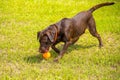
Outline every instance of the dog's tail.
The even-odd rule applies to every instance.
[[[103,3],[96,5],[89,9],[89,10],[91,13],[97,9],[104,6],[107,6],[115,4],[114,2],[105,2],[107,3]]]

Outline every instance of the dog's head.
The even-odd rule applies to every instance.
[[[56,32],[55,27],[52,25],[50,26],[46,29],[42,31],[37,32],[37,39],[38,39],[40,44],[39,51],[40,53],[44,53],[49,51],[50,46],[55,42]]]

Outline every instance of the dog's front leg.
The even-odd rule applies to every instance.
[[[52,49],[57,53],[59,54],[60,52],[61,51],[54,46],[60,42],[57,42],[52,45]]]
[[[58,60],[62,58],[64,54],[67,50],[67,49],[71,43],[72,42],[65,42],[65,43],[62,50],[60,52],[59,56],[53,60],[56,62],[58,62]]]

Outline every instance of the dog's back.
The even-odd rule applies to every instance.
[[[101,7],[106,6],[112,5],[115,3],[113,2],[105,2],[107,3],[102,3],[94,6],[88,10],[87,11],[83,11],[79,13],[72,18],[75,22],[75,28],[76,26],[78,31],[79,29],[78,33],[79,31],[79,35],[80,34],[84,33],[86,28],[88,27],[88,23],[90,22],[89,20],[93,19],[93,18],[92,13],[97,9]],[[93,20],[93,21],[94,21],[95,20]],[[91,24],[92,24],[93,23],[91,23]]]

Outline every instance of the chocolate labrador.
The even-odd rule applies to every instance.
[[[84,32],[85,34],[85,31],[88,27],[90,34],[91,32],[91,35],[97,38],[99,42],[99,47],[102,47],[103,46],[101,38],[96,29],[96,26],[95,21],[92,14],[95,10],[99,8],[105,6],[112,5],[115,3],[113,2],[105,2],[107,3],[102,3],[95,6],[86,11],[83,11],[74,16],[75,17],[69,18],[64,18],[58,22],[51,25],[42,31],[39,31],[37,34],[37,39],[38,39],[40,43],[39,52],[43,53],[48,52],[50,47],[56,52],[59,54],[57,58],[56,57],[54,61],[58,61],[58,59],[62,58],[67,49],[70,45],[75,43]],[[64,42],[64,45],[61,51],[57,48],[54,46],[60,42]]]

